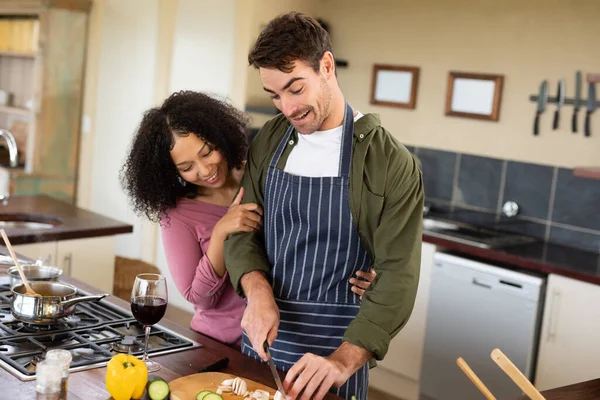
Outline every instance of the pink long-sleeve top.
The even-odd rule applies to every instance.
[[[161,233],[168,266],[176,286],[185,299],[194,305],[195,313],[191,321],[191,329],[228,344],[241,344],[241,320],[245,305],[245,301],[237,295],[229,279],[228,273],[219,279],[206,253],[214,226],[229,210],[225,207],[188,199],[179,199],[175,208],[168,210],[167,215],[161,222]]]

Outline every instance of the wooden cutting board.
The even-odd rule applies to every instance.
[[[169,383],[171,393],[170,396],[171,400],[195,400],[196,394],[203,390],[211,390],[215,393],[221,382],[227,379],[235,378],[236,376],[229,374],[217,372],[207,372],[190,375],[175,379]],[[248,387],[248,391],[252,391],[259,389],[269,392],[272,397],[277,390],[243,377],[239,377],[246,381]],[[238,396],[233,393],[222,393],[223,400],[243,400],[245,397]]]

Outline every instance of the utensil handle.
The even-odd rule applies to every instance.
[[[559,111],[557,108],[554,113],[553,124],[553,128],[555,131],[558,127],[559,123]]]
[[[572,132],[575,133],[577,132],[577,111],[575,111],[573,112],[572,121]]]
[[[98,301],[110,295],[106,293],[104,294],[98,295],[84,296],[75,298],[61,302],[61,304],[63,308],[67,308],[73,305],[81,302],[90,301]]]
[[[537,136],[539,132],[539,118],[540,114],[541,113],[537,112],[535,117],[534,126],[534,130],[533,132],[534,136]]]
[[[29,285],[28,281],[25,276],[21,266],[9,240],[4,230],[5,229],[0,229],[0,233],[9,252],[14,261],[18,271],[21,279],[25,287],[27,292],[33,291]]]
[[[585,125],[584,130],[586,138],[587,137],[591,136],[590,116],[591,113],[588,111],[586,114],[585,121]]]
[[[496,399],[489,390],[463,359],[461,356],[457,360],[457,364],[460,368],[465,374],[479,390],[488,400],[496,400]]]
[[[546,400],[538,390],[533,385],[511,361],[500,349],[494,349],[491,354],[491,357],[496,364],[512,379],[523,392],[533,400]]]

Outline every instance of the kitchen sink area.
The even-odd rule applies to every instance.
[[[0,215],[0,228],[5,229],[16,229],[39,230],[53,229],[62,225],[62,221],[60,219],[52,217],[52,216],[36,214],[18,213],[5,213]]]
[[[428,207],[424,207],[423,232],[434,237],[484,249],[495,249],[532,243],[540,240],[538,238],[502,230],[497,228],[494,216],[489,216],[487,222],[485,219],[481,219],[475,223],[466,222],[461,216],[448,210],[433,210]]]

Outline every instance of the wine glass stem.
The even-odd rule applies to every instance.
[[[149,361],[148,356],[148,348],[149,336],[151,328],[151,326],[145,326],[145,339],[143,360],[145,362]]]

